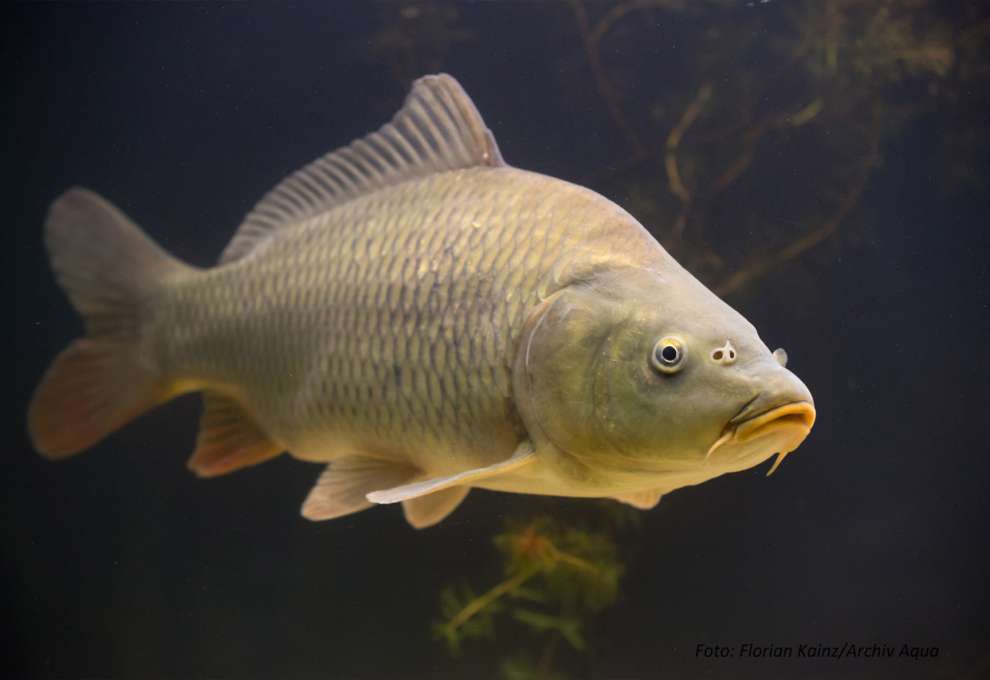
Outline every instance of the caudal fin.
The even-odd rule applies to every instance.
[[[86,449],[137,416],[170,397],[168,382],[141,348],[142,323],[151,297],[168,278],[192,270],[167,254],[140,231],[123,213],[94,193],[74,187],[57,199],[50,208],[45,227],[45,240],[57,280],[85,321],[87,336],[71,343],[52,363],[35,392],[28,413],[28,430],[35,448],[48,459],[62,459]]]

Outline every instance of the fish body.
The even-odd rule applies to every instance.
[[[381,503],[401,502],[413,526],[429,526],[449,514],[472,487],[540,494],[614,498],[650,508],[664,492],[752,465],[798,446],[815,418],[808,390],[773,358],[750,324],[687,273],[629,213],[589,189],[506,165],[468,96],[449,75],[418,80],[403,109],[382,129],[305,167],[274,188],[247,217],[215,268],[201,270],[181,264],[160,250],[117,210],[90,191],[70,190],[52,206],[46,233],[56,275],[87,322],[88,335],[63,352],[43,379],[29,412],[29,429],[38,451],[57,459],[80,451],[148,408],[187,391],[204,391],[205,411],[190,468],[204,476],[222,474],[287,452],[303,460],[328,464],[302,509],[310,519],[329,519]],[[767,407],[752,411],[748,430],[730,420],[755,404]],[[785,406],[794,412],[766,418]],[[667,363],[670,347],[682,354]]]
[[[322,463],[362,451],[406,461],[432,475],[495,463],[508,457],[526,432],[513,400],[512,372],[522,326],[540,301],[568,284],[568,273],[600,265],[638,265],[663,256],[655,241],[624,210],[581,187],[511,167],[460,169],[388,187],[280,230],[263,249],[231,265],[188,275],[164,290],[152,316],[153,360],[169,375],[196,376],[204,388],[235,395],[276,443],[299,458]]]

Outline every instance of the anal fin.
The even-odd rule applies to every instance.
[[[261,463],[279,455],[283,449],[269,438],[234,399],[207,391],[204,395],[204,407],[195,451],[188,462],[188,467],[201,477],[219,476],[246,467]]]
[[[360,511],[374,505],[365,497],[377,488],[386,488],[407,482],[418,474],[414,468],[389,461],[355,455],[336,460],[329,464],[320,476],[304,502],[301,513],[305,518],[316,521],[332,519]]]
[[[424,496],[403,501],[403,509],[406,520],[413,528],[420,529],[432,526],[440,522],[456,509],[471,490],[466,485],[447,488]]]

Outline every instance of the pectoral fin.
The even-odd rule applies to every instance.
[[[420,529],[435,525],[444,519],[459,506],[469,492],[470,488],[466,486],[458,486],[444,489],[428,495],[403,501],[403,510],[407,521],[413,528]]]
[[[366,495],[375,489],[401,484],[416,477],[417,471],[412,467],[362,456],[350,456],[332,462],[320,476],[302,506],[302,516],[313,521],[332,519],[357,512],[372,506]]]
[[[659,490],[650,490],[648,491],[636,492],[632,493],[617,495],[612,498],[618,501],[630,505],[641,510],[649,510],[656,506],[662,498],[662,492]]]
[[[532,445],[527,441],[520,445],[512,456],[504,461],[480,468],[473,469],[447,476],[434,478],[372,492],[367,495],[367,500],[379,504],[388,504],[410,500],[456,486],[468,486],[477,481],[513,471],[532,463],[536,460]]]

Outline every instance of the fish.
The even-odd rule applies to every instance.
[[[378,505],[401,504],[407,522],[416,529],[435,525],[454,512],[473,488],[512,493],[612,499],[646,510],[671,491],[758,465],[777,454],[775,466],[806,439],[817,416],[809,389],[786,365],[786,353],[769,351],[752,324],[684,269],[634,217],[607,198],[576,184],[510,166],[469,96],[453,77],[443,73],[416,79],[400,110],[382,128],[310,163],[274,186],[248,213],[213,268],[193,267],[167,254],[121,211],[92,191],[72,187],[53,202],[45,219],[44,238],[55,277],[84,322],[85,332],[56,357],[42,377],[28,408],[27,429],[34,448],[45,458],[59,461],[84,451],[147,411],[182,394],[201,391],[204,405],[189,468],[200,477],[216,477],[268,461],[282,454],[324,466],[302,505],[301,516],[316,521],[341,517]]]

